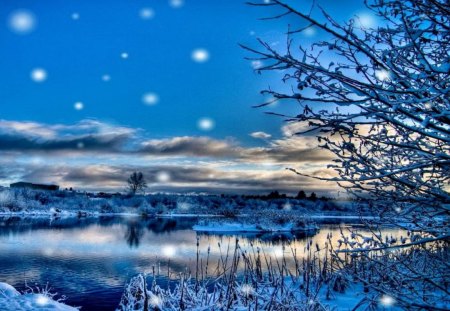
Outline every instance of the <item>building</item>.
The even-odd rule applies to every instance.
[[[10,184],[10,188],[23,188],[37,190],[42,190],[55,191],[59,190],[59,186],[57,185],[52,185],[36,184],[25,182],[16,182],[18,183],[14,183]]]

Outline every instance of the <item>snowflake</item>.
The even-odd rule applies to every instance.
[[[285,203],[283,207],[284,210],[289,211],[292,209],[292,205],[289,203]]]
[[[375,75],[378,80],[383,81],[388,80],[390,77],[390,75],[388,71],[384,70],[377,70],[376,72],[375,70]]]
[[[155,93],[150,92],[145,94],[142,97],[142,101],[147,105],[153,105],[157,104],[159,100],[159,96]]]
[[[110,81],[111,79],[110,75],[106,74],[105,73],[102,77],[102,80],[106,82]]]
[[[243,284],[241,287],[241,291],[245,296],[249,296],[253,294],[254,293],[254,289],[252,285],[248,284]]]
[[[149,302],[152,307],[155,308],[162,309],[162,305],[163,303],[162,299],[158,296],[153,294],[151,294]]]
[[[155,15],[155,13],[153,9],[149,8],[142,8],[139,13],[140,18],[144,20],[148,20],[152,19]]]
[[[80,16],[79,13],[75,12],[73,14],[72,12],[71,18],[74,20],[79,20]]]
[[[366,28],[371,28],[375,27],[377,23],[375,18],[372,14],[368,13],[361,13],[357,15],[357,21],[361,27]]]
[[[209,118],[203,118],[198,121],[198,125],[199,129],[206,131],[212,130],[214,128],[215,124],[214,120],[213,120]]]
[[[251,62],[251,64],[253,68],[254,69],[256,70],[261,68],[262,66],[263,68],[263,63],[259,60],[255,60]]]
[[[383,295],[380,299],[380,303],[384,306],[388,307],[393,305],[395,302],[394,298],[390,296],[386,295]]]
[[[184,1],[182,0],[170,0],[169,3],[171,7],[175,8],[179,8],[183,6],[184,5]]]
[[[165,183],[169,181],[170,181],[171,177],[170,177],[169,173],[168,173],[164,171],[159,171],[161,172],[158,172],[156,176],[156,180],[161,183]]]
[[[126,59],[130,56],[129,55],[127,52],[122,52],[121,54],[121,58]]]
[[[171,245],[167,245],[162,248],[162,254],[167,257],[173,257],[176,253],[176,249],[175,247]]]
[[[9,28],[14,32],[18,34],[27,34],[31,32],[35,29],[37,22],[35,17],[33,13],[29,11],[25,10],[19,10],[12,13],[11,13],[9,17],[8,24]]]
[[[44,306],[48,304],[50,300],[49,299],[49,298],[44,295],[40,294],[39,294],[37,295],[36,296],[36,303],[40,306]]]
[[[81,110],[84,109],[84,104],[81,102],[77,102],[74,104],[74,108],[77,110]]]
[[[36,68],[32,70],[30,74],[30,78],[35,82],[39,82],[37,83],[44,82],[47,78],[47,73],[45,69],[40,68]]]
[[[317,34],[317,30],[313,27],[309,27],[307,28],[302,32],[303,34],[304,35],[308,37],[312,37],[316,35]]]
[[[201,63],[207,62],[209,60],[210,56],[209,52],[205,49],[200,48],[194,50],[191,55],[192,59],[196,62]]]

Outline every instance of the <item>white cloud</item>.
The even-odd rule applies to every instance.
[[[261,139],[267,139],[271,137],[271,135],[267,133],[260,131],[256,131],[258,132],[254,132],[250,134],[251,137]]]

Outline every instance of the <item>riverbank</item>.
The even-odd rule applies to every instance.
[[[242,215],[252,215],[255,211],[294,212],[298,214],[344,213],[353,214],[357,209],[356,203],[352,201],[336,201],[325,198],[315,199],[285,197],[269,197],[265,196],[255,197],[242,196],[196,195],[154,194],[144,195],[108,194],[100,193],[96,194],[71,191],[42,191],[26,189],[1,188],[0,193],[0,214],[67,215],[77,215],[81,216],[94,215],[121,215],[134,214],[150,216],[201,215],[209,215],[231,217]]]

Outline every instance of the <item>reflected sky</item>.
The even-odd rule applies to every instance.
[[[65,219],[55,220],[43,219],[25,220],[6,218],[0,219],[0,282],[7,282],[20,289],[25,289],[25,284],[32,286],[49,284],[55,292],[68,297],[67,303],[76,306],[83,306],[83,310],[112,310],[117,306],[125,284],[134,275],[142,272],[151,273],[154,267],[161,270],[161,274],[167,275],[167,265],[170,258],[171,277],[176,278],[178,272],[189,271],[195,273],[196,243],[199,236],[200,257],[206,258],[208,247],[211,249],[210,262],[217,262],[220,252],[225,253],[229,245],[232,251],[237,237],[242,248],[251,251],[251,247],[259,247],[274,260],[283,256],[283,246],[287,239],[276,235],[259,237],[253,236],[236,236],[198,235],[190,229],[198,221],[194,219],[161,219],[115,218],[111,217],[92,219]],[[326,241],[328,233],[332,232],[334,244],[339,237],[338,225],[322,224],[320,231],[309,237],[303,236],[298,238],[292,237],[291,246],[296,249],[299,257],[303,257],[306,242],[312,239],[314,244],[323,245]],[[389,235],[399,236],[401,232],[397,230],[384,230]],[[289,258],[290,249],[285,248],[284,255]]]

